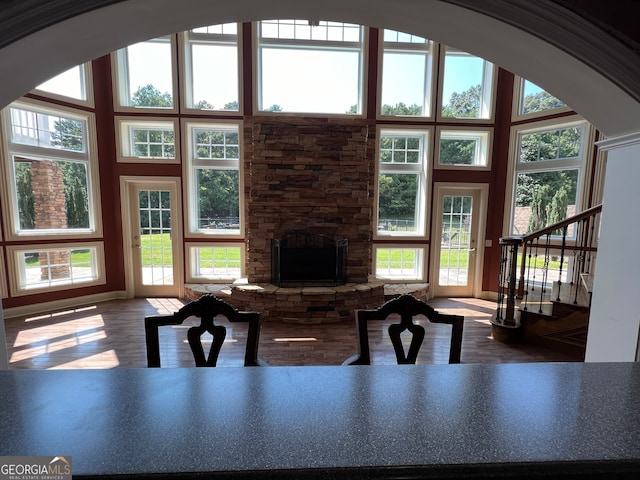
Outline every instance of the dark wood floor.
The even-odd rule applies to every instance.
[[[149,298],[147,299],[115,300],[52,313],[5,319],[10,369],[78,369],[85,368],[146,367],[146,351],[143,322],[145,315],[173,313],[184,304],[179,299]],[[339,365],[347,358],[357,352],[354,322],[346,322],[322,325],[301,325],[287,324],[277,321],[268,321],[262,328],[259,356],[272,366],[293,365]],[[465,321],[461,359],[462,363],[503,363],[580,361],[575,355],[555,352],[540,346],[501,343],[492,339],[489,319],[494,310],[494,302],[474,299],[433,299],[429,303],[440,312],[464,315]],[[193,367],[193,360],[186,341],[186,326],[161,328],[161,355],[163,367]],[[427,334],[418,363],[448,363],[450,326],[426,324]],[[242,366],[245,332],[243,326],[234,325],[229,328],[218,366]],[[394,364],[395,360],[392,348],[385,340],[384,332],[390,322],[380,322],[378,329],[370,334],[373,364]]]

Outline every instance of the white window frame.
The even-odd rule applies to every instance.
[[[186,242],[186,260],[188,267],[186,273],[187,283],[211,282],[218,283],[225,283],[243,278],[245,275],[246,249],[244,243],[218,242],[213,243],[197,242]],[[198,271],[200,267],[198,261],[199,249],[235,249],[236,247],[240,253],[240,270],[238,274],[228,273],[214,274],[208,275]]]
[[[558,118],[531,123],[513,126],[510,133],[509,162],[508,166],[505,205],[505,211],[503,229],[504,235],[511,235],[514,227],[514,220],[516,205],[517,174],[522,173],[530,173],[579,169],[576,195],[576,214],[586,209],[588,200],[588,192],[583,191],[590,183],[590,173],[592,169],[594,144],[596,132],[595,128],[581,117],[574,115],[569,117]],[[582,143],[579,156],[571,159],[548,160],[537,162],[519,162],[520,139],[522,135],[546,131],[552,131],[577,126],[583,126]]]
[[[14,246],[7,246],[7,255],[9,267],[13,274],[8,278],[12,296],[16,297],[54,291],[70,290],[90,286],[102,285],[106,283],[106,279],[104,259],[104,247],[103,242],[88,242],[82,243],[37,244]],[[40,252],[66,250],[83,250],[89,249],[93,251],[92,262],[92,278],[82,278],[76,281],[71,280],[56,282],[38,287],[28,287],[25,268],[20,256],[27,252]]]
[[[58,239],[97,238],[102,236],[102,223],[100,187],[97,155],[95,114],[59,106],[52,107],[48,104],[33,100],[21,100],[8,106],[2,111],[4,159],[2,167],[4,173],[3,198],[3,214],[6,240],[45,239]],[[25,231],[20,230],[13,160],[14,156],[38,159],[47,159],[65,161],[74,161],[85,163],[87,168],[89,228],[63,229],[45,229]],[[17,143],[12,141],[11,107],[82,121],[85,125],[85,151],[81,152]]]
[[[379,66],[378,70],[379,88],[379,92],[377,106],[377,118],[414,121],[417,119],[424,120],[434,118],[435,102],[434,100],[436,87],[435,83],[436,77],[434,70],[435,59],[437,50],[435,42],[425,38],[391,30],[380,29],[379,34]],[[388,53],[399,53],[425,56],[424,86],[423,97],[423,114],[418,116],[408,115],[386,115],[382,113],[384,84],[384,56]],[[406,42],[389,42],[385,41],[385,31],[408,37]],[[414,39],[424,40],[424,42],[413,42]],[[408,75],[413,75],[414,72],[409,72]]]
[[[430,189],[429,183],[431,160],[431,142],[434,132],[432,127],[425,128],[401,126],[385,126],[379,125],[377,129],[376,157],[375,203],[374,226],[374,239],[405,238],[409,239],[420,238],[427,238],[427,226],[429,222],[429,215],[427,205]],[[380,220],[379,213],[379,180],[382,173],[401,174],[417,174],[419,183],[416,210],[416,232],[403,232],[383,231],[379,229]],[[420,153],[421,163],[411,164],[404,163],[382,164],[380,158],[380,139],[387,134],[391,136],[401,136],[422,137],[421,143],[422,149]]]
[[[282,115],[291,115],[310,114],[326,116],[363,116],[366,109],[365,103],[366,99],[366,61],[368,50],[368,30],[365,26],[342,22],[333,22],[306,20],[281,19],[268,21],[286,22],[294,31],[310,29],[312,37],[314,28],[328,28],[340,26],[356,27],[360,28],[360,38],[358,42],[324,40],[296,38],[274,38],[268,37],[263,41],[261,35],[261,22],[254,23],[255,59],[254,65],[255,75],[254,114],[274,114],[270,110],[259,109],[262,102],[262,47],[284,49],[307,49],[315,51],[346,51],[357,52],[359,56],[358,65],[358,111],[353,114],[342,112],[317,112],[310,110],[285,110],[277,114]]]
[[[178,38],[180,50],[184,54],[180,57],[181,99],[181,111],[190,114],[208,114],[212,113],[237,116],[242,114],[243,110],[242,67],[242,23],[216,25],[189,30],[181,33]],[[236,64],[238,110],[225,110],[221,108],[206,109],[202,109],[194,107],[193,76],[193,67],[192,48],[194,44],[207,45],[232,46],[236,48],[237,66]],[[235,25],[237,29],[237,34],[224,33],[227,25]],[[211,28],[219,31],[215,33],[207,33],[195,31],[203,28]]]
[[[179,96],[178,87],[178,73],[176,49],[176,35],[171,35],[160,37],[138,43],[169,42],[171,54],[171,73],[172,91],[171,91],[173,103],[172,107],[151,107],[133,106],[129,105],[131,94],[128,76],[129,63],[128,62],[128,48],[134,44],[111,53],[114,110],[117,112],[147,112],[178,113]]]
[[[7,269],[3,268],[0,268],[0,298],[7,298],[8,294],[8,291],[6,273]],[[3,264],[5,259],[4,252],[4,247],[0,246],[0,254]]]
[[[440,52],[438,81],[440,86],[438,94],[437,117],[438,121],[446,122],[485,123],[494,121],[495,111],[494,105],[496,96],[498,66],[484,59],[445,45],[441,45]],[[476,118],[464,117],[446,117],[442,115],[445,100],[443,97],[444,92],[445,70],[445,66],[447,54],[459,56],[467,56],[477,58],[483,61],[483,69],[481,91],[481,101],[480,108],[481,116]]]
[[[180,132],[178,120],[173,118],[147,117],[122,117],[115,117],[116,126],[117,148],[117,161],[124,163],[151,163],[156,164],[160,163],[173,164],[180,163],[179,153],[180,147]],[[131,153],[134,151],[132,134],[134,128],[146,129],[173,130],[174,140],[174,157],[146,157],[136,156]]]
[[[90,61],[71,68],[53,77],[35,88],[32,92],[34,94],[61,101],[69,102],[90,108],[94,108],[93,82],[92,73],[92,65]],[[64,75],[68,75],[71,71],[77,69],[80,79],[82,94],[80,98],[64,95],[43,89],[47,82],[60,78],[61,82]]]
[[[429,252],[427,247],[423,245],[409,244],[385,244],[379,243],[373,245],[372,266],[373,275],[376,279],[391,283],[423,282],[426,281],[427,264]],[[415,265],[413,274],[400,274],[396,275],[390,274],[386,275],[380,274],[379,276],[377,267],[378,259],[378,250],[399,250],[403,251],[412,250],[415,252]]]
[[[522,113],[522,108],[524,100],[524,86],[527,79],[516,75],[514,78],[514,93],[512,105],[512,120],[515,121],[532,120],[538,118],[561,113],[571,112],[573,110],[568,106],[567,106],[535,112],[526,113]]]
[[[241,121],[209,121],[202,119],[192,119],[183,123],[183,168],[185,195],[187,202],[186,227],[190,237],[195,238],[243,238],[245,229],[244,224],[244,177],[243,150],[243,130]],[[197,184],[195,176],[198,168],[203,166],[223,170],[238,170],[239,187],[239,229],[228,229],[230,231],[199,228],[198,209],[198,199]],[[227,159],[213,160],[209,159],[195,160],[195,131],[201,129],[210,129],[235,130],[238,134],[238,159]]]
[[[437,126],[436,131],[436,137],[434,157],[434,169],[461,170],[474,170],[487,171],[491,169],[492,148],[493,140],[493,129],[488,127],[486,128],[476,127],[472,128],[468,127],[458,127],[454,126],[448,127]],[[476,152],[474,164],[446,164],[440,162],[440,155],[441,141],[443,137],[447,138],[465,140],[476,140]]]

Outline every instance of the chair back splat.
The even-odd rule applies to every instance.
[[[449,363],[460,363],[462,337],[464,320],[463,316],[439,313],[426,303],[417,299],[411,295],[405,294],[388,301],[377,309],[363,310],[356,310],[356,325],[358,341],[359,353],[345,360],[342,365],[369,365],[371,361],[370,349],[368,337],[368,321],[386,320],[390,315],[395,314],[400,316],[400,322],[392,324],[388,327],[388,332],[396,357],[398,364],[415,364],[425,336],[425,328],[421,325],[414,322],[414,318],[421,315],[425,317],[432,323],[452,324]],[[400,335],[406,330],[412,335],[408,350],[406,353]]]
[[[187,332],[187,339],[197,367],[215,367],[226,335],[226,329],[224,325],[217,325],[213,322],[216,316],[223,316],[230,322],[243,322],[248,324],[244,366],[255,366],[267,364],[258,358],[258,348],[261,323],[259,312],[240,311],[228,303],[212,295],[208,294],[183,306],[179,311],[171,315],[157,315],[145,317],[145,331],[147,351],[147,361],[148,367],[160,367],[159,326],[180,325],[191,316],[200,318],[200,325],[189,328]],[[206,332],[212,335],[212,343],[207,356],[205,354],[201,336]]]

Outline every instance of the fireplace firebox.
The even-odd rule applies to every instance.
[[[286,234],[280,239],[274,239],[272,243],[272,283],[280,287],[321,286],[333,286],[346,284],[347,239],[336,240],[326,235],[301,232],[291,232]]]

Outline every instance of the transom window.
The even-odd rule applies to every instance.
[[[188,247],[188,253],[190,281],[205,280],[234,280],[242,277],[244,261],[244,248],[242,245],[224,244],[215,243],[217,244],[204,244],[192,245]]]
[[[437,145],[437,159],[436,166],[439,168],[448,168],[485,169],[489,167],[490,154],[489,153],[491,130],[478,130],[439,128],[438,133],[439,141]]]
[[[384,30],[383,38],[381,103],[380,112],[381,116],[400,116],[419,117],[431,115],[431,102],[433,75],[433,42],[421,37],[391,30]]]
[[[174,163],[178,161],[176,153],[176,135],[177,125],[176,121],[167,119],[160,120],[116,117],[117,130],[119,137],[119,144],[118,161],[127,162],[150,162],[160,160],[170,163]]]
[[[260,21],[257,26],[258,44],[258,94],[257,109],[261,111],[342,114],[358,114],[362,112],[364,26],[338,22],[289,20]]]
[[[18,277],[12,279],[12,294],[17,295],[23,295],[42,290],[59,290],[94,284],[104,283],[103,247],[101,243],[65,245],[54,246],[8,247],[11,259]]]
[[[238,24],[232,23],[197,28],[184,33],[185,55],[185,65],[184,69],[186,82],[184,90],[187,108],[200,110],[239,111],[239,71]]]
[[[378,279],[401,280],[424,280],[424,265],[425,255],[424,248],[415,247],[411,248],[403,248],[379,246],[375,248],[375,275]]]
[[[425,232],[425,220],[427,145],[428,131],[407,131],[383,129],[380,131],[379,150],[379,163],[377,205],[377,234],[384,236],[422,236]]]

